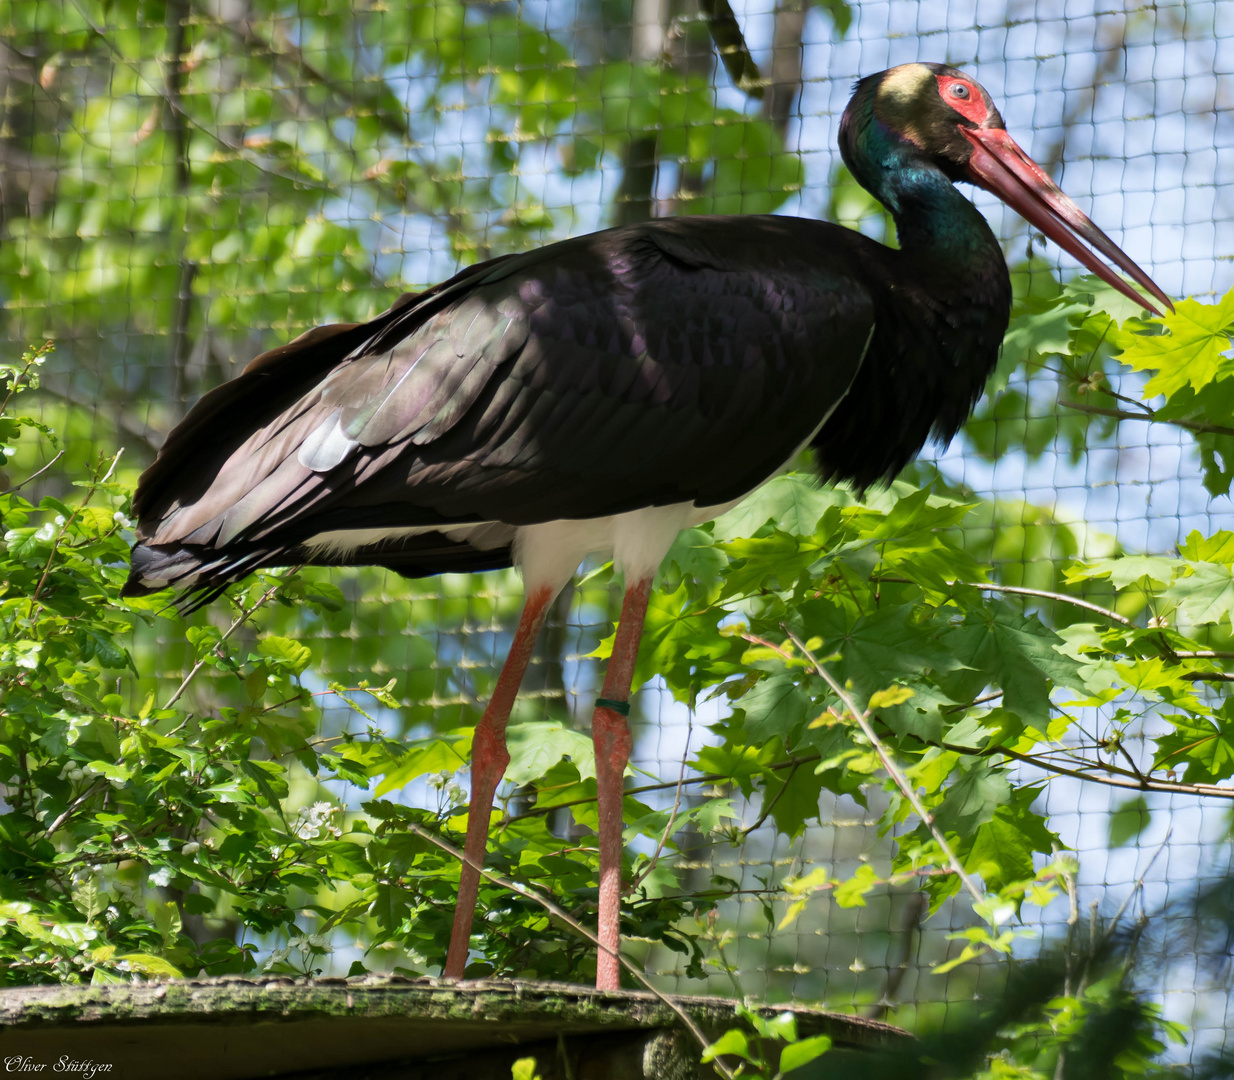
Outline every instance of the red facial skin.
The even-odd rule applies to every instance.
[[[986,122],[989,117],[988,109],[984,101],[982,92],[969,80],[946,75],[938,75],[936,79],[940,94],[945,102],[958,113],[974,123],[980,125]],[[968,92],[967,97],[957,96],[952,87],[963,86]]]

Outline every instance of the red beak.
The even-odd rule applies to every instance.
[[[1172,301],[1118,246],[1113,243],[1015,142],[1005,130],[996,128],[960,128],[974,148],[968,164],[969,179],[997,196],[1026,220],[1119,292],[1158,315],[1164,314],[1157,304],[1147,300],[1104,263],[1085,243],[1122,269],[1165,308],[1173,311]]]

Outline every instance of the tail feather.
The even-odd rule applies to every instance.
[[[220,596],[228,587],[260,569],[306,565],[380,567],[413,579],[449,572],[470,573],[511,567],[515,527],[482,523],[476,528],[476,536],[461,537],[437,531],[389,538],[342,548],[302,543],[272,543],[264,546],[226,545],[221,547],[175,543],[160,545],[141,540],[133,548],[129,576],[120,593],[124,597],[142,597],[170,588],[178,590],[175,607],[186,615]]]
[[[139,542],[133,549],[129,576],[121,591],[121,596],[136,597],[149,595],[171,587],[180,591],[174,604],[181,614],[188,614],[218,597],[229,585],[240,580],[262,565],[270,565],[269,558],[279,553],[266,550],[254,550],[221,554],[208,548],[196,548],[178,545],[157,546]]]

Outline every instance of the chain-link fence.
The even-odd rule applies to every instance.
[[[977,76],[998,104],[1010,132],[1171,295],[1221,295],[1234,281],[1234,4],[1225,0],[1117,6],[1080,2],[754,2],[735,8],[736,34],[715,0],[524,0],[520,3],[280,3],[275,0],[18,0],[0,5],[1,330],[9,350],[49,335],[58,345],[42,408],[67,436],[66,476],[97,446],[123,447],[131,480],[191,403],[259,353],[318,323],[359,320],[477,260],[614,224],[687,212],[774,212],[840,220],[883,238],[887,221],[842,174],[835,139],[855,78],[916,59],[951,63]],[[682,958],[658,949],[648,959],[662,987],[741,994],[810,1000],[907,1021],[983,991],[979,973],[930,974],[965,918],[948,907],[930,919],[916,889],[891,886],[855,908],[820,901],[782,932],[765,909],[784,877],[824,863],[845,879],[863,860],[886,866],[890,840],[878,835],[879,791],[868,808],[824,793],[818,822],[791,840],[765,823],[759,802],[735,804],[745,832],[734,846],[698,835],[680,857],[701,892],[716,873],[740,883],[709,923],[727,959],[704,980],[687,977]],[[1068,445],[1069,404],[1020,371],[949,448],[928,450],[916,467],[991,507],[972,524],[972,543],[1017,580],[1052,588],[1062,562],[1073,556],[1169,551],[1195,527],[1207,533],[1230,523],[1229,498],[1209,496],[1191,434],[1135,420],[1086,429],[1082,450]],[[377,714],[400,737],[454,725],[501,659],[520,593],[512,574],[407,582],[375,572],[335,572],[355,618],[321,638],[320,684],[396,676],[408,709]],[[1191,796],[1147,795],[1131,806],[1125,792],[1056,778],[1046,796],[1053,826],[1080,857],[1079,895],[1044,910],[1044,938],[1060,936],[1075,910],[1163,912],[1183,887],[1228,874],[1230,812]],[[615,612],[605,578],[569,590],[557,604],[525,693],[542,714],[585,728],[596,683],[595,650]],[[658,809],[674,804],[683,760],[705,742],[718,702],[688,710],[653,684],[638,695],[634,785],[660,785],[643,797]],[[1224,1048],[1230,1020],[1224,987],[1194,956],[1172,957],[1149,988],[1205,1049]],[[989,195],[973,196],[1005,243],[1009,261],[1030,279],[1072,275],[1073,265]],[[169,682],[182,673],[183,648],[169,641],[147,655]],[[435,797],[422,779],[401,795],[410,803]],[[1146,815],[1147,828],[1111,828],[1128,815]],[[360,796],[340,783],[336,796],[354,806]],[[360,953],[339,945],[339,970]]]

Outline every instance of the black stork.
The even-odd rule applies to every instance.
[[[322,326],[256,359],[237,378],[205,395],[172,432],[140,482],[134,503],[138,524],[127,595],[177,587],[189,609],[207,602],[254,569],[290,565],[377,565],[410,576],[518,566],[525,584],[525,606],[492,698],[475,732],[466,856],[445,977],[463,977],[494,792],[506,768],[505,726],[547,609],[587,555],[610,553],[626,587],[615,642],[592,722],[597,769],[600,868],[598,987],[617,988],[623,777],[632,743],[626,721],[632,674],[653,576],[679,529],[711,519],[771,477],[808,444],[824,477],[865,486],[894,477],[931,436],[946,443],[966,420],[995,364],[1009,317],[1011,290],[1004,254],[984,218],[952,185],[965,180],[991,191],[1117,290],[1151,310],[1159,310],[1100,260],[1103,255],[1167,308],[1171,301],[1013,142],[986,90],[954,67],[916,62],[861,79],[839,125],[842,156],[853,174],[894,216],[901,248],[893,250],[834,224],[776,216],[686,217],[615,228],[476,264],[363,324]]]

